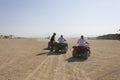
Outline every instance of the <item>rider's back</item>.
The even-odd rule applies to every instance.
[[[87,42],[85,40],[81,38],[80,40],[79,38],[78,44],[79,42],[79,46],[85,46],[85,42]]]

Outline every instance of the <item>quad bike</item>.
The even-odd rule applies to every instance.
[[[55,52],[61,52],[66,53],[68,49],[68,44],[66,43],[55,43],[54,48]]]
[[[72,56],[76,58],[79,57],[81,57],[85,59],[89,59],[88,58],[90,55],[90,47],[88,46],[75,46],[71,47],[73,48]]]
[[[52,51],[54,50],[54,46],[55,46],[57,42],[50,42],[49,40],[48,44],[48,48],[51,52]]]
[[[51,48],[53,44],[53,43],[49,41],[48,44],[48,49],[52,49]]]

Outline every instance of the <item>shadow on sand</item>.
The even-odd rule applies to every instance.
[[[36,56],[45,55],[46,55],[50,52],[43,52],[45,53],[40,53],[36,54]]]
[[[49,52],[48,55],[62,55],[59,53],[53,52]]]
[[[36,54],[36,56],[45,55],[57,55],[66,54],[63,52],[57,52],[59,53],[55,52],[49,52],[51,51],[47,52],[44,52]],[[51,50],[49,48],[45,48],[42,50]]]
[[[45,55],[47,55],[51,52],[44,52],[36,54],[36,56]],[[43,50],[50,50],[48,48],[44,48]]]
[[[46,55],[50,56],[48,55],[61,55],[63,53],[59,53],[51,52],[43,52],[45,53],[39,53],[35,55],[37,56]]]
[[[42,50],[51,50],[49,48],[45,48]]]
[[[66,61],[71,62],[83,62],[87,60],[83,58],[78,57],[80,58],[75,58],[71,57],[67,59],[66,60]]]

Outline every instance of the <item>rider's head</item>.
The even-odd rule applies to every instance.
[[[56,35],[56,33],[53,33],[53,35]]]
[[[63,35],[60,36],[63,37]]]
[[[81,35],[81,39],[84,39],[84,37],[85,36]]]

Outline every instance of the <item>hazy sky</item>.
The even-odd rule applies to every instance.
[[[111,33],[116,33],[117,31],[120,27],[120,0],[0,0],[0,34],[4,34],[6,35],[10,34],[18,36],[35,36],[48,35],[52,35],[53,32],[55,32],[60,35],[61,34],[65,35],[66,36],[80,36],[81,34],[87,36],[94,36]]]

